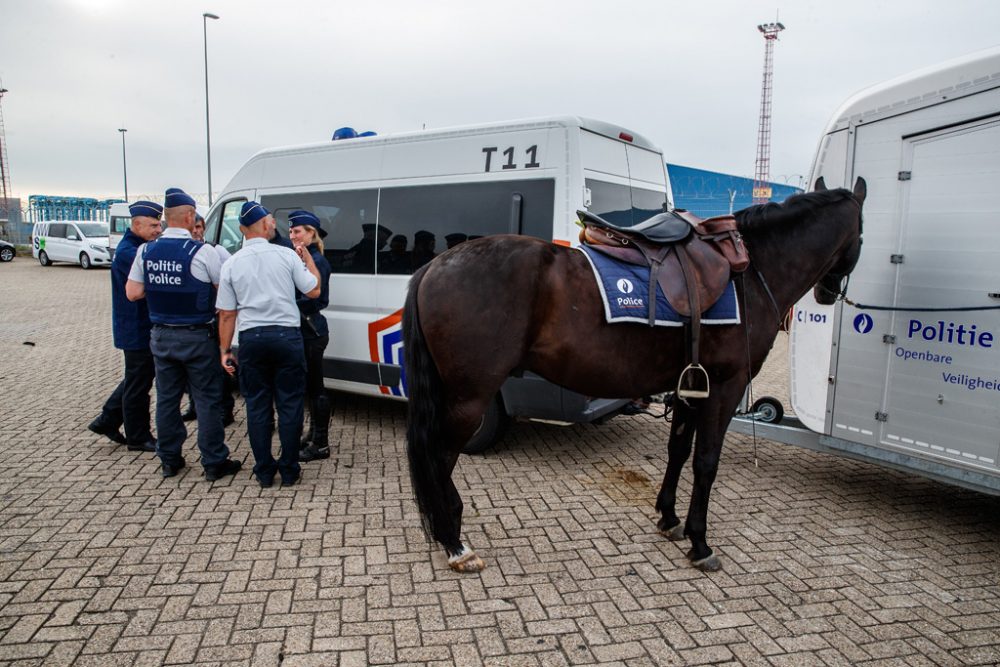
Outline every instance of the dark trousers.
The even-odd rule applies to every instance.
[[[138,445],[153,440],[150,428],[150,391],[154,382],[155,369],[153,356],[149,349],[144,350],[124,350],[125,369],[124,378],[115,389],[102,408],[101,419],[110,426],[117,428],[123,425],[128,443]]]
[[[306,367],[306,394],[310,399],[314,399],[324,393],[323,358],[324,352],[329,342],[329,335],[319,337],[304,337],[304,348]]]
[[[190,386],[197,413],[198,429],[198,445],[205,469],[217,465],[228,459],[229,451],[224,442],[222,406],[222,381],[218,370],[220,363],[217,343],[210,329],[154,326],[151,344],[156,370],[157,403],[156,420],[158,435],[157,453],[163,462],[175,465],[180,462],[183,443],[187,437],[187,430],[181,418],[180,407],[181,398],[186,388]]]
[[[298,328],[274,326],[250,328],[239,333],[238,367],[241,391],[246,403],[248,433],[255,460],[254,473],[258,475],[273,475],[277,468],[283,478],[293,478],[299,475],[298,452],[303,423],[303,405],[305,385],[305,362],[302,337]],[[273,458],[271,443],[276,409],[278,417],[278,429],[281,451],[278,461]]]

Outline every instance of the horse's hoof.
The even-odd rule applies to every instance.
[[[456,572],[465,573],[477,573],[485,570],[485,562],[473,551],[464,546],[463,551],[448,559],[449,567]]]
[[[695,560],[693,558],[691,561],[692,566],[704,572],[713,572],[720,571],[722,568],[721,560],[714,553],[710,553],[709,555],[703,558]],[[692,555],[690,552],[688,556],[690,560]]]
[[[685,539],[685,534],[683,523],[679,522],[674,526],[669,528],[663,527],[662,520],[658,524],[659,533],[672,541],[680,541]]]

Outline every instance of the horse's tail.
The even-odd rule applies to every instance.
[[[402,316],[402,329],[404,349],[404,369],[408,399],[407,451],[412,486],[425,531],[440,542],[445,542],[454,529],[442,482],[448,475],[441,433],[443,384],[436,365],[430,353],[420,324],[417,301],[418,290],[427,271],[425,266],[411,278]]]

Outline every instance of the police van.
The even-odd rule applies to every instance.
[[[1000,489],[1000,207],[1000,48],[994,48],[896,79],[855,95],[836,112],[821,140],[812,169],[811,182],[822,176],[829,187],[849,186],[859,176],[867,179],[862,254],[849,282],[848,302],[822,307],[809,294],[794,309],[790,340],[791,401],[796,419],[767,427],[756,423],[756,432],[771,438],[905,470],[998,495]],[[734,429],[750,433],[746,421],[734,420]]]
[[[331,340],[323,363],[327,388],[403,400],[405,390],[400,319],[410,274],[437,255],[466,240],[494,234],[527,234],[569,247],[577,242],[576,210],[585,209],[621,224],[636,224],[663,210],[671,196],[662,153],[649,140],[629,129],[580,117],[555,117],[349,139],[265,150],[251,157],[227,185],[207,217],[206,238],[235,253],[242,243],[238,218],[243,202],[255,199],[274,214],[282,234],[287,234],[287,214],[301,208],[317,214],[328,233],[324,252],[333,269],[327,315]],[[489,444],[509,417],[568,422],[592,421],[620,410],[623,401],[580,396],[527,374],[507,381],[468,451]]]

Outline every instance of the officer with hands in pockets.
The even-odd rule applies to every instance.
[[[198,444],[207,481],[214,481],[237,472],[241,467],[240,462],[228,459],[229,451],[224,442],[222,404],[222,379],[218,371],[212,321],[215,315],[215,296],[221,269],[219,257],[212,247],[194,240],[191,235],[196,216],[195,200],[179,188],[166,190],[165,205],[166,230],[157,241],[140,246],[126,285],[126,293],[130,301],[146,298],[152,324],[151,347],[155,362],[157,397],[156,421],[158,434],[157,452],[164,477],[174,477],[185,464],[181,451],[187,432],[180,414],[180,399],[189,384],[196,405],[198,422]]]
[[[271,487],[276,473],[280,473],[282,486],[298,483],[301,468],[298,461],[299,439],[302,433],[306,367],[296,289],[310,299],[320,296],[319,272],[308,250],[301,245],[292,250],[270,242],[276,225],[273,216],[257,202],[249,201],[243,205],[240,216],[240,227],[245,239],[243,246],[222,268],[218,299],[220,338],[220,361],[230,374],[236,373],[236,362],[231,347],[235,327],[240,331],[238,356],[240,387],[246,402],[248,433],[255,460],[254,473],[262,488]],[[271,450],[275,408],[277,412],[281,455],[276,463]]]
[[[124,377],[103,406],[101,414],[87,426],[93,432],[104,435],[113,441],[125,444],[130,451],[155,452],[156,442],[150,431],[150,392],[154,379],[154,362],[150,347],[151,324],[146,302],[132,302],[126,298],[126,285],[133,261],[141,244],[155,240],[161,233],[160,218],[164,207],[149,201],[138,201],[130,205],[131,224],[116,248],[111,269],[113,336],[115,347],[123,351],[125,366]],[[125,437],[117,430],[122,423],[125,428]]]

